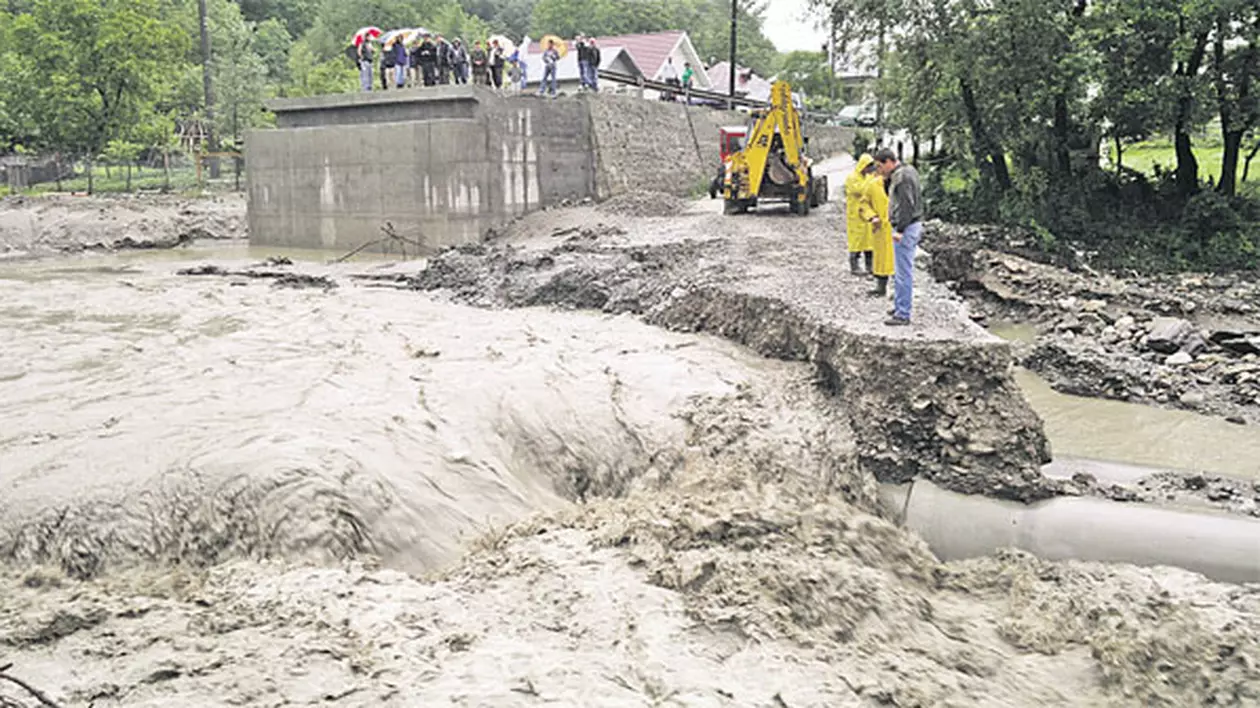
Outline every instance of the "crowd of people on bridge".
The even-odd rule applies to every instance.
[[[527,37],[520,48],[512,47],[510,42],[493,38],[475,41],[470,49],[460,37],[449,41],[441,34],[420,30],[391,32],[381,37],[378,48],[374,40],[377,36],[357,34],[346,50],[347,56],[359,71],[361,91],[372,92],[379,78],[379,90],[471,83],[506,92],[525,92],[529,77],[525,51],[529,41]],[[577,54],[581,91],[598,91],[598,76],[601,54],[594,38],[579,35],[571,42]],[[543,72],[538,93],[555,96],[557,92],[557,65],[569,48],[569,43],[547,36],[540,56]]]
[[[514,76],[524,85],[523,61],[517,53],[508,56],[497,40],[484,43],[478,39],[469,49],[460,37],[449,41],[443,35],[419,32],[409,46],[406,34],[393,34],[377,48],[374,43],[365,39],[349,46],[347,52],[359,69],[361,90],[373,91],[375,77],[379,77],[380,90],[414,87],[472,83],[498,89],[504,89],[505,72],[510,82]]]

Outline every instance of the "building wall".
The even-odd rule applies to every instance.
[[[341,96],[320,106],[289,102],[274,103],[278,128],[253,131],[247,136],[250,242],[258,245],[319,248],[345,252],[382,238],[386,222],[400,235],[430,250],[482,240],[487,232],[528,211],[583,197],[605,198],[634,189],[688,195],[704,186],[718,167],[717,127],[744,124],[746,116],[626,96],[592,95],[554,100],[521,97],[505,99],[481,88],[445,87],[400,91],[388,101],[373,97]],[[813,128],[813,154],[822,156],[845,148],[845,128]],[[445,118],[450,111],[467,111],[473,105],[472,117]],[[380,112],[382,122],[369,122],[374,110]],[[455,108],[441,106],[443,94]]]

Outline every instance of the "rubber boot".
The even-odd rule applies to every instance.
[[[861,252],[853,252],[849,254],[849,262],[851,274],[858,275],[863,274],[860,266],[861,256]]]
[[[867,251],[863,252],[865,267],[865,272],[869,274],[873,272],[873,251]]]
[[[873,297],[885,297],[887,294],[888,276],[875,276],[875,288],[867,293]]]

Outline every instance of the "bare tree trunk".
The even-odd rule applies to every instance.
[[[1116,175],[1119,176],[1122,171],[1123,149],[1123,143],[1120,135],[1117,133],[1113,135],[1116,154],[1115,167]]]
[[[1198,191],[1198,163],[1193,152],[1190,132],[1193,126],[1194,97],[1189,83],[1198,75],[1206,50],[1209,32],[1205,31],[1196,36],[1194,48],[1188,61],[1177,67],[1177,75],[1182,78],[1184,86],[1177,102],[1177,114],[1174,132],[1174,145],[1177,159],[1176,180],[1180,193],[1186,197]]]
[[[129,161],[126,167],[126,192],[130,193],[132,190],[132,167]]]
[[[1260,139],[1257,139],[1257,142],[1252,147],[1245,159],[1242,177],[1242,182],[1248,182],[1250,168],[1252,161],[1260,151]]]
[[[962,99],[972,134],[976,158],[981,171],[990,170],[1000,191],[1008,191],[1012,185],[1004,151],[989,135],[983,123],[972,87],[968,81],[964,79],[960,83]]]
[[[94,193],[94,177],[93,172],[94,170],[91,158],[89,157],[86,162],[87,166],[88,184],[88,194],[90,195]]]
[[[203,82],[205,105],[207,140],[207,151],[213,153],[219,150],[215,126],[215,98],[212,79],[212,64],[211,43],[208,23],[207,4],[206,0],[199,0],[200,30],[200,38],[203,68]],[[219,164],[216,157],[210,161],[211,178],[219,178]]]

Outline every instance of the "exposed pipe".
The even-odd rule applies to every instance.
[[[939,558],[947,561],[986,556],[1001,548],[1019,548],[1046,559],[1128,563],[1144,566],[1176,566],[1218,581],[1237,583],[1260,582],[1260,522],[1222,513],[1192,512],[1137,503],[1121,503],[1087,497],[1060,497],[1028,505],[985,497],[953,493],[924,480],[902,485],[881,484],[881,497],[903,526],[919,534]]]

